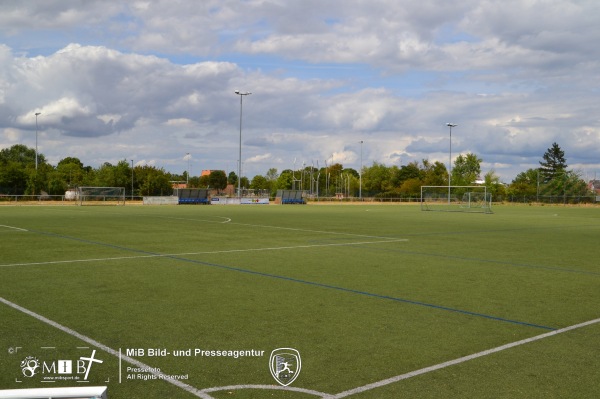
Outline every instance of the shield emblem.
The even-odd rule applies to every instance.
[[[288,386],[297,378],[301,370],[301,359],[300,354],[296,349],[290,348],[279,348],[272,351],[269,361],[269,365],[270,371],[274,379],[282,386]]]

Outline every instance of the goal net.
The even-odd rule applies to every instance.
[[[491,193],[489,193],[486,186],[421,186],[421,210],[426,211],[466,212],[483,213],[492,213],[492,200]]]
[[[125,187],[79,187],[77,190],[77,194],[76,198],[79,205],[125,205]]]

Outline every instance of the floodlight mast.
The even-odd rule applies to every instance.
[[[457,124],[451,123],[445,123],[447,124],[445,125],[449,127],[450,134],[449,139],[449,173],[448,194],[448,203],[450,203],[451,199],[451,184],[452,162],[451,160],[452,156],[452,128],[458,126]]]
[[[361,202],[362,200],[362,179],[363,159],[363,140],[361,140],[360,143],[360,162],[359,181],[359,198]]]
[[[241,193],[241,181],[242,149],[242,102],[243,96],[246,96],[252,94],[251,92],[242,92],[239,90],[235,90],[235,94],[240,96],[240,117],[239,140],[239,148],[238,171],[238,195],[240,199],[241,204],[242,191]]]
[[[35,114],[36,122],[36,146],[35,155],[36,153],[35,160],[35,169],[37,173],[38,167],[38,116],[42,114],[40,112],[36,112]]]

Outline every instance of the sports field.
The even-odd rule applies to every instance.
[[[496,206],[492,215],[420,211],[418,206],[379,205],[301,206],[125,206],[0,206],[0,389],[107,385],[109,398],[434,398],[600,398],[600,207]],[[272,350],[294,348],[300,356],[290,363],[292,380],[286,388],[271,375]]]

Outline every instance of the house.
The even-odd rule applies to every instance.
[[[187,183],[185,182],[175,181],[171,181],[172,187],[172,188],[176,190],[179,189],[183,189],[187,188]]]
[[[590,180],[588,184],[588,186],[589,190],[593,191],[596,195],[600,195],[600,180]]]

